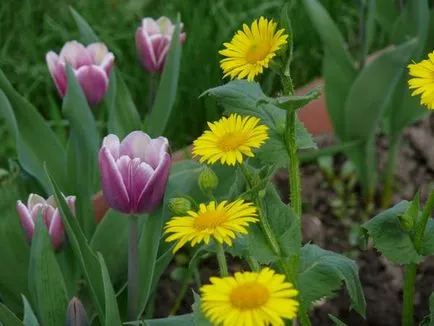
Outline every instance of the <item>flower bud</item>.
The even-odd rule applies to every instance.
[[[63,243],[65,237],[64,232],[64,228],[59,210],[57,207],[56,202],[53,196],[51,196],[46,200],[42,197],[36,194],[31,194],[28,198],[27,206],[20,201],[17,202],[17,211],[19,215],[20,221],[25,232],[28,241],[31,243],[34,234],[36,221],[39,213],[41,214],[45,225],[46,226],[53,245],[55,249],[59,249]],[[75,196],[67,196],[65,199],[71,211],[75,214]]]
[[[66,326],[85,326],[89,325],[88,317],[85,310],[83,305],[80,300],[76,297],[73,297],[69,303],[68,306],[66,316]]]
[[[65,43],[58,56],[55,52],[51,51],[46,54],[46,61],[52,78],[61,97],[65,96],[67,88],[67,84],[66,63],[70,65],[90,105],[91,104],[98,104],[103,98],[108,88],[109,76],[114,60],[114,56],[103,43],[92,43],[86,47],[75,40]]]
[[[208,167],[204,167],[201,172],[198,179],[198,183],[201,190],[206,194],[212,191],[216,188],[217,188],[218,184],[219,181],[217,176],[213,170]]]
[[[169,19],[163,16],[156,20],[147,17],[142,20],[142,26],[137,29],[136,34],[136,45],[139,58],[145,68],[152,73],[157,72],[161,73],[164,67],[164,65],[168,52],[175,27]],[[183,24],[180,24],[180,34],[179,38],[181,43],[185,42],[186,35],[183,31]]]
[[[184,197],[176,197],[169,200],[168,207],[169,211],[173,214],[179,216],[185,215],[188,211],[192,210],[193,205],[189,199]]]
[[[152,139],[145,133],[141,131],[135,131],[128,134],[121,143],[119,139],[116,135],[109,135],[104,138],[102,146],[99,152],[99,164],[101,173],[103,194],[110,207],[118,211],[128,214],[133,214],[150,213],[159,206],[163,197],[171,165],[171,157],[168,151],[168,140],[163,137]]]

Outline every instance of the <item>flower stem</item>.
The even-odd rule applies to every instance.
[[[289,169],[288,167],[289,177],[290,199],[291,206],[299,219],[301,219],[301,184],[299,168],[299,159],[297,155],[296,132],[296,128],[295,124],[296,118],[296,111],[288,111],[286,114],[286,141],[287,151],[289,158]]]
[[[246,256],[245,259],[249,266],[251,270],[251,271],[258,272],[260,269],[260,265],[256,259],[252,256]]]
[[[170,312],[169,315],[175,315],[179,309],[187,291],[189,283],[190,283],[193,270],[189,268],[188,268],[184,276],[181,289]]]
[[[216,250],[217,248],[216,254],[220,271],[220,275],[221,277],[225,277],[228,276],[228,269],[225,254],[222,244],[216,241]]]
[[[390,143],[388,151],[387,163],[386,170],[386,176],[383,193],[382,202],[382,208],[385,209],[389,207],[391,203],[392,192],[393,188],[394,180],[395,164],[397,153],[399,141],[399,137],[395,137],[390,139]]]
[[[403,305],[402,326],[412,326],[414,321],[413,316],[414,290],[415,280],[417,268],[417,264],[410,264],[406,267],[404,283],[403,301]],[[417,252],[421,253],[423,243],[423,239],[427,223],[434,208],[434,190],[432,190],[428,199],[425,205],[421,216],[419,220],[416,225],[415,230],[414,245]]]
[[[128,319],[131,321],[135,321],[137,318],[138,294],[139,283],[138,276],[138,217],[133,215],[129,217],[129,240],[128,263]]]

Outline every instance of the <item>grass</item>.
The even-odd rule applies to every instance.
[[[179,85],[179,92],[175,110],[166,133],[171,140],[174,148],[179,148],[189,143],[200,134],[207,120],[212,120],[222,114],[216,104],[206,99],[197,99],[204,90],[224,83],[218,63],[219,59],[218,50],[222,48],[222,42],[230,40],[234,32],[245,22],[249,22],[261,15],[278,19],[284,0],[261,1],[257,0],[215,0],[211,1],[181,0],[162,1],[156,0],[46,0],[42,1],[24,0],[3,0],[0,5],[0,67],[20,93],[29,99],[47,119],[56,120],[60,118],[60,102],[45,63],[45,53],[51,50],[58,52],[66,40],[78,39],[78,33],[69,11],[69,5],[73,6],[89,23],[116,56],[116,64],[122,71],[136,103],[143,115],[146,107],[148,76],[141,68],[137,61],[134,40],[134,34],[143,16],[150,16],[156,18],[163,15],[173,18],[180,12],[187,36],[187,41],[184,47]],[[295,85],[300,86],[319,75],[321,68],[322,46],[304,10],[300,0],[289,0],[295,41],[293,71]],[[340,1],[330,0],[322,0],[322,4],[326,7],[350,45],[357,41],[358,18],[356,4],[351,0]],[[0,159],[6,154],[5,145],[0,151]]]

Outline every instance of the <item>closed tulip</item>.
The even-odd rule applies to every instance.
[[[70,41],[64,45],[59,55],[52,51],[46,53],[46,61],[51,75],[55,83],[57,89],[61,97],[65,96],[67,88],[66,64],[68,63],[73,70],[78,81],[90,105],[99,103],[103,98],[108,88],[109,80],[109,75],[114,62],[114,56],[103,43],[92,43],[86,47],[76,41]]]
[[[59,249],[63,243],[65,237],[64,232],[64,228],[59,210],[57,207],[56,202],[53,196],[51,196],[46,200],[42,197],[36,194],[31,194],[28,198],[27,206],[20,201],[17,202],[17,212],[18,212],[21,224],[24,230],[29,243],[31,243],[34,233],[36,221],[38,214],[41,214],[44,223],[47,228],[53,245],[55,249]],[[71,211],[75,214],[75,204],[76,196],[67,196],[65,199]]]
[[[131,133],[121,142],[117,136],[112,134],[105,137],[99,153],[99,162],[102,178],[102,185],[104,196],[110,207],[118,211],[129,214],[138,214],[148,212],[152,212],[161,202],[168,177],[171,164],[171,157],[168,151],[168,140],[163,137],[152,139],[145,133],[140,131],[135,131]]]
[[[149,18],[144,18],[142,21],[142,26],[137,29],[136,34],[136,45],[139,58],[146,69],[151,73],[160,72],[163,70],[164,65],[168,52],[175,27],[169,19],[163,16],[156,20]],[[181,43],[185,42],[186,34],[182,30],[184,25],[180,24],[181,29],[179,38]]]

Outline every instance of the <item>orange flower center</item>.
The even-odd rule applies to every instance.
[[[226,211],[217,210],[219,211],[208,211],[204,213],[199,213],[199,214],[195,219],[195,228],[198,230],[203,230],[209,228],[215,228],[223,223],[227,220],[227,216],[225,212]]]
[[[247,50],[246,57],[247,61],[251,64],[256,64],[257,62],[262,60],[266,58],[266,57],[269,53],[271,48],[271,45],[267,42],[261,42],[263,43],[258,43],[251,45],[249,49]]]
[[[236,307],[241,310],[247,310],[256,309],[261,307],[266,304],[270,296],[269,290],[263,285],[257,282],[253,281],[239,285],[233,289],[230,295],[230,300],[232,304]]]
[[[218,148],[225,152],[233,151],[233,150],[237,149],[240,145],[244,144],[246,140],[245,137],[243,133],[237,133],[229,132],[222,136],[219,140],[217,144]]]

